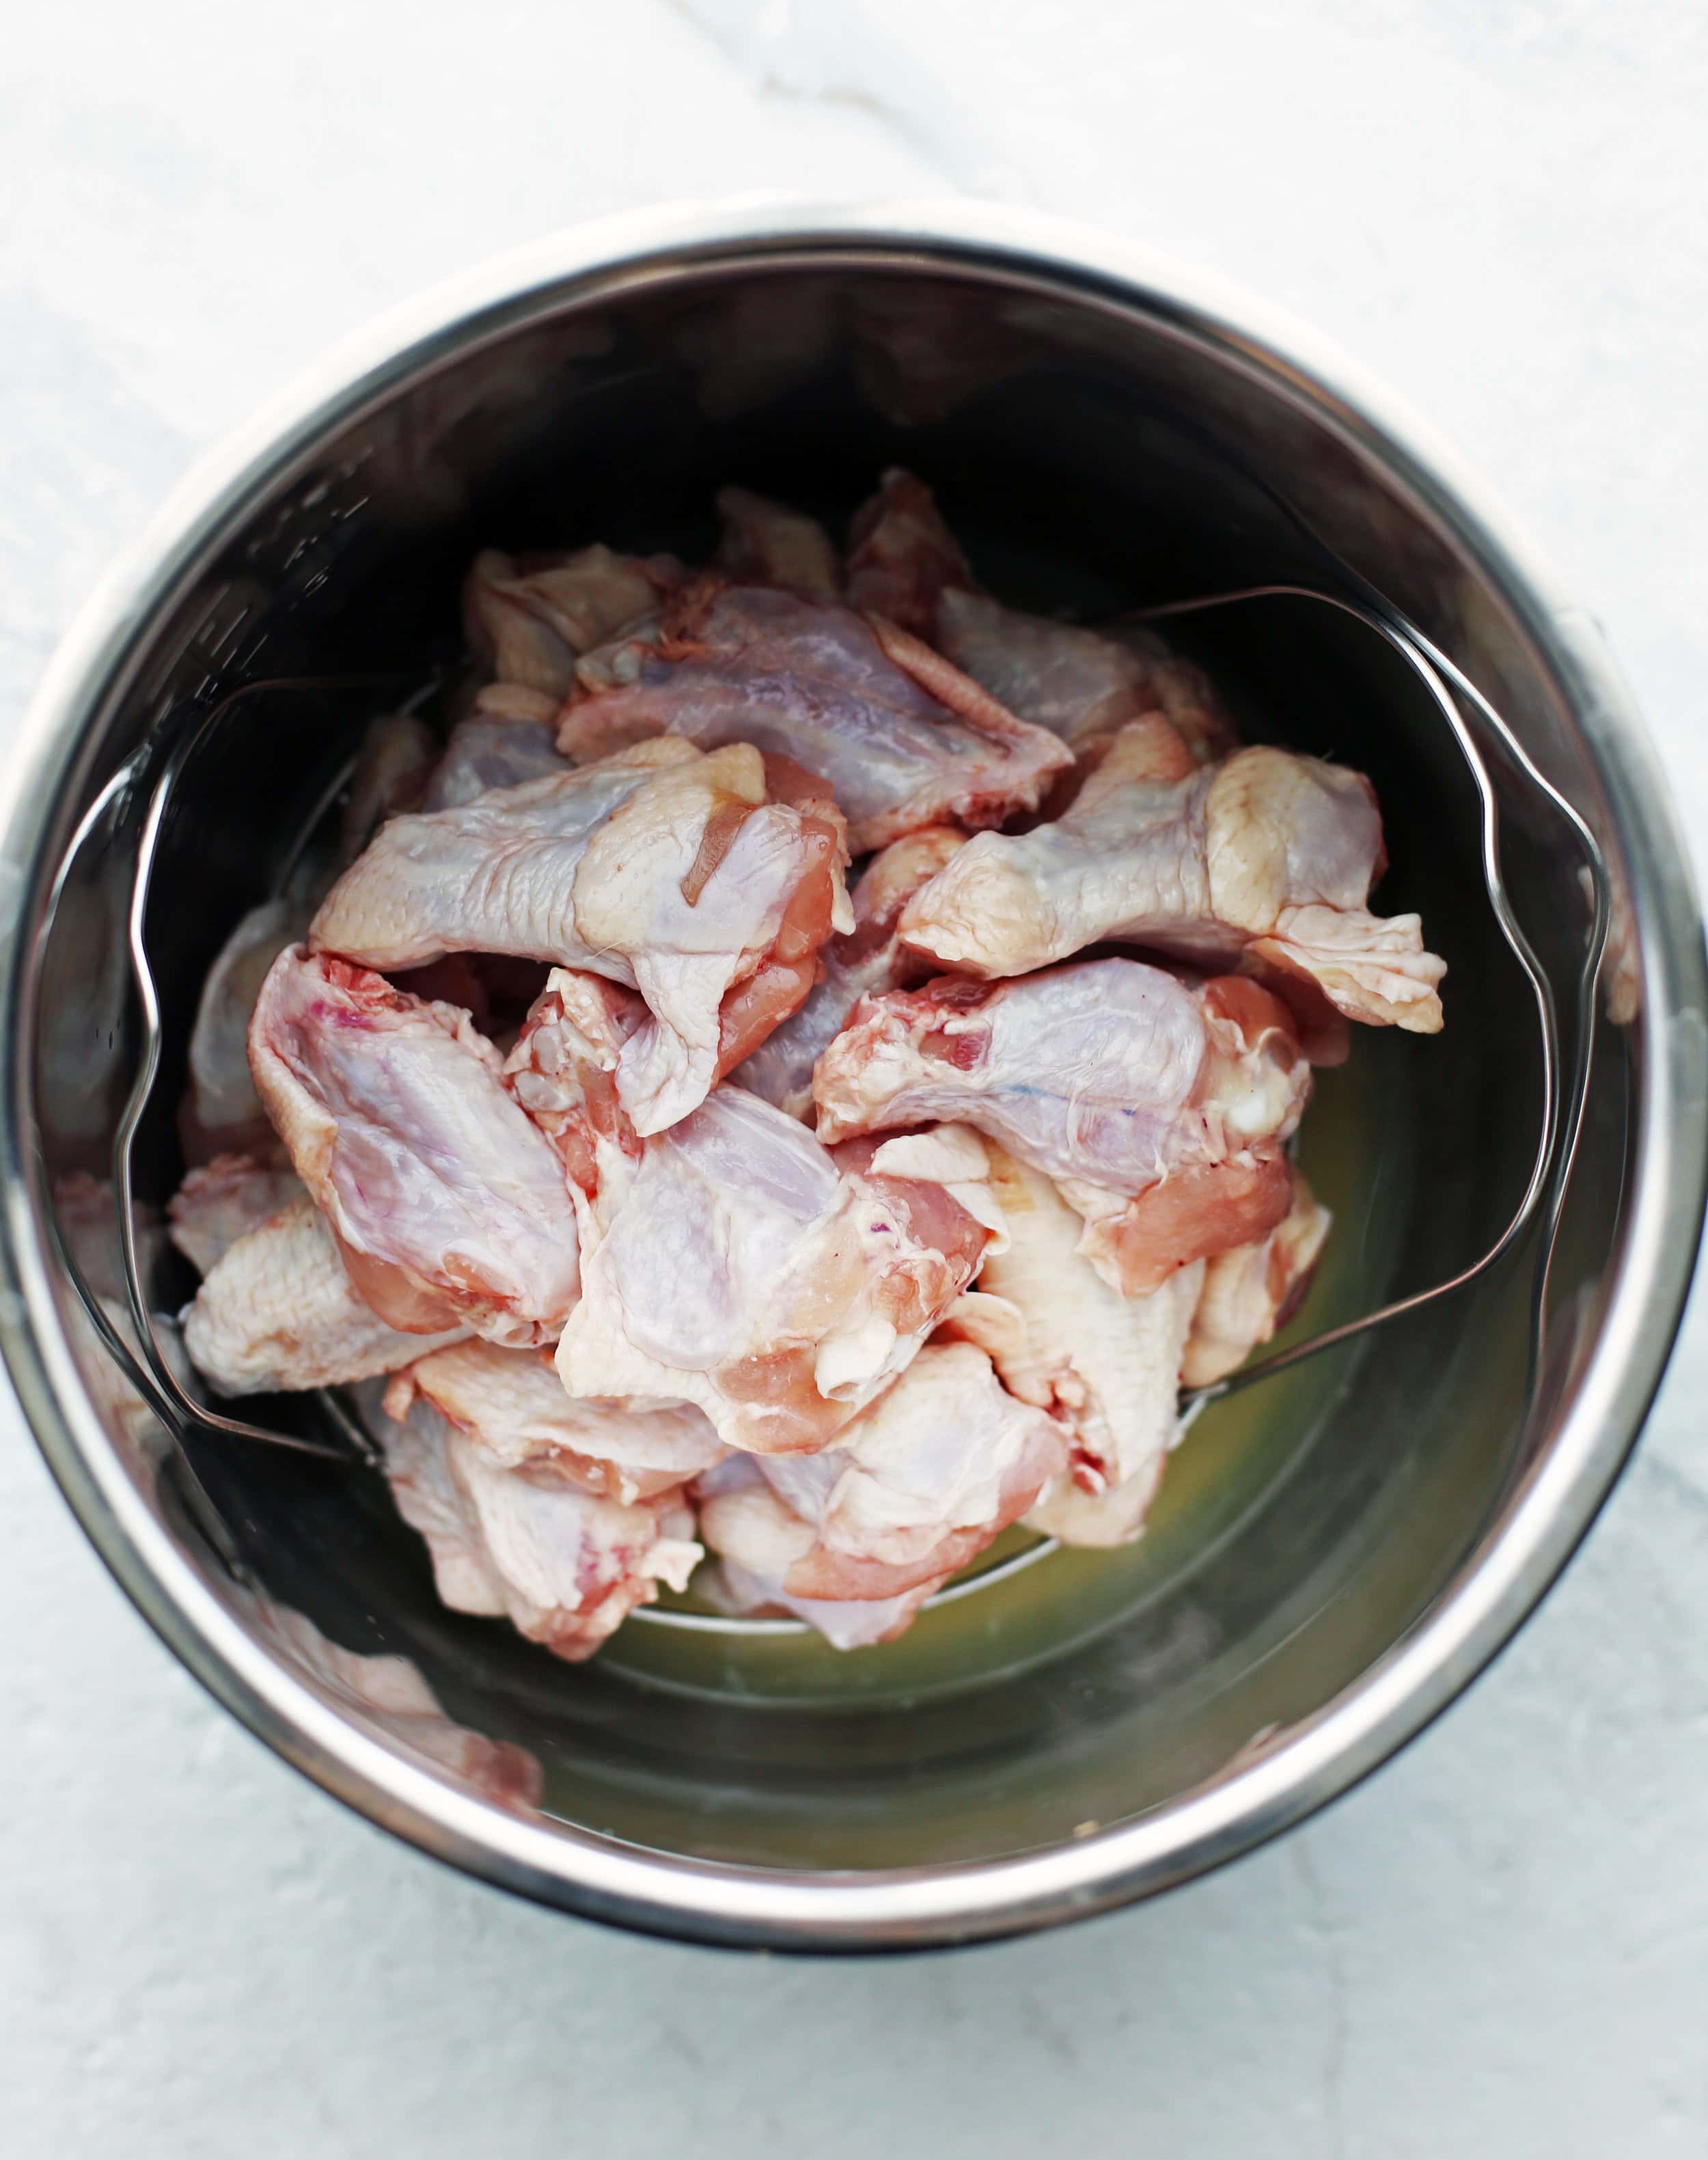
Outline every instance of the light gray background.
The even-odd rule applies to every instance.
[[[0,2147],[23,2160],[640,2153],[1016,2154],[1569,2156],[1700,2154],[1708,2149],[1708,1309],[1697,1311],[1636,1464],[1561,1589],[1499,1667],[1409,1755],[1299,1835],[1150,1908],[1028,1944],[909,1962],[840,1965],[743,1961],[613,1936],[505,1901],[397,1847],[300,1783],[211,1706],[122,1602],[52,1490],[8,1396],[0,1406]],[[292,8],[81,0],[16,11],[0,55],[0,697],[8,727],[86,587],[202,444],[367,313],[485,253],[576,219],[662,197],[773,187],[835,195],[967,189],[1098,220],[1235,276],[1332,332],[1459,439],[1604,619],[1661,743],[1698,845],[1708,840],[1702,689],[1708,667],[1708,14],[1695,0],[818,0],[297,1]]]

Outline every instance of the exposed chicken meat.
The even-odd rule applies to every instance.
[[[1256,984],[1236,977],[1191,984],[1138,962],[1114,959],[1077,964],[989,988],[951,978],[862,1000],[847,1027],[818,1060],[814,1084],[820,1137],[833,1143],[853,1134],[942,1118],[970,1123],[1054,1180],[1088,1225],[1082,1251],[1127,1295],[1154,1290],[1173,1269],[1264,1233],[1286,1211],[1291,1192],[1282,1145],[1297,1124],[1311,1084],[1285,1009]]]
[[[1046,1177],[994,1147],[990,1152],[992,1186],[1010,1229],[1009,1245],[988,1259],[978,1290],[963,1297],[950,1316],[947,1330],[978,1342],[988,1351],[1005,1385],[1019,1399],[1047,1410],[1059,1422],[1070,1448],[1069,1462],[1030,1519],[1072,1543],[1109,1542],[1134,1532],[1166,1452],[1178,1437],[1176,1401],[1182,1349],[1201,1295],[1204,1263],[1181,1267],[1152,1295],[1127,1299],[1104,1283],[1079,1251],[1082,1225]],[[1113,1493],[1118,1488],[1124,1498],[1113,1508],[1088,1514],[1080,1500]],[[1127,1525],[1115,1538],[1083,1534],[1085,1527]]]
[[[387,1472],[400,1514],[428,1544],[439,1597],[453,1611],[508,1618],[521,1633],[572,1662],[590,1656],[636,1606],[655,1601],[660,1582],[681,1590],[701,1555],[692,1511],[675,1491],[634,1505],[598,1498],[548,1469],[506,1469],[445,1420],[423,1397],[415,1399],[405,1421],[384,1433]]]
[[[327,1216],[361,1296],[392,1326],[426,1333],[465,1325],[494,1340],[532,1346],[553,1340],[579,1292],[577,1228],[558,1156],[502,1083],[501,1058],[458,1007],[412,998],[348,961],[296,948],[280,956],[262,989],[251,1029],[251,1057],[259,1094],[309,1192]]]
[[[392,821],[330,895],[311,927],[314,946],[392,969],[458,949],[513,954],[588,968],[641,990],[653,1018],[626,1044],[617,1074],[618,1095],[641,1133],[661,1130],[701,1101],[719,1063],[725,1005],[736,1003],[752,1046],[807,993],[815,953],[832,930],[852,922],[840,875],[845,847],[839,818],[806,775],[741,743],[706,755],[682,740],[647,741],[580,771],[486,794],[458,808]]]
[[[388,817],[418,807],[440,754],[440,743],[423,721],[408,714],[387,714],[373,720],[365,733],[351,779],[341,819],[340,860],[348,864],[365,848],[374,830]]]
[[[937,641],[938,605],[946,588],[977,589],[969,564],[938,511],[931,491],[906,470],[894,466],[883,474],[878,491],[858,510],[850,527],[848,583],[850,604],[863,611],[882,615],[927,642]]]
[[[576,659],[658,602],[683,574],[671,557],[626,558],[600,544],[568,554],[516,558],[495,550],[482,551],[471,566],[464,595],[465,626],[470,643],[499,683],[563,698],[573,688]]]
[[[696,1581],[695,1589],[720,1610],[737,1614],[792,1617],[810,1625],[838,1650],[858,1649],[894,1639],[905,1633],[939,1585],[929,1577],[892,1597],[830,1600],[799,1596],[785,1586],[792,1566],[813,1555],[818,1541],[812,1526],[793,1513],[763,1476],[759,1458],[737,1453],[697,1484],[703,1518],[710,1513],[714,1531],[701,1522],[701,1537],[719,1558]]]
[[[508,717],[481,709],[454,727],[421,798],[420,807],[428,813],[462,806],[494,791],[563,773],[568,766],[555,748],[554,706],[548,700],[546,717]]]
[[[189,1163],[207,1162],[221,1154],[243,1153],[278,1160],[282,1150],[255,1092],[247,1056],[248,1028],[261,985],[279,953],[299,942],[307,932],[309,909],[292,898],[282,898],[264,903],[244,914],[222,948],[204,983],[189,1046],[189,1086],[178,1117],[180,1142]]]
[[[712,1467],[726,1452],[702,1411],[683,1403],[644,1406],[575,1399],[566,1394],[552,1365],[537,1353],[508,1349],[486,1342],[470,1342],[433,1353],[392,1379],[383,1399],[387,1415],[401,1422],[418,1394],[504,1468],[531,1464],[551,1469],[597,1497],[626,1502],[651,1498]]]
[[[842,566],[830,537],[818,521],[737,486],[720,490],[716,503],[724,528],[715,559],[717,567],[737,584],[773,586],[810,602],[835,603],[842,600]]]
[[[1071,761],[1056,739],[1017,719],[929,647],[893,625],[837,606],[812,605],[780,590],[729,586],[709,575],[684,588],[666,608],[656,644],[635,646],[615,686],[583,698],[566,713],[558,747],[579,760],[667,730],[704,746],[745,740],[796,759],[826,780],[849,821],[849,842],[857,854],[881,846],[926,824],[952,819],[971,828],[994,824],[1015,810],[1036,807],[1048,778]]]
[[[467,1330],[455,1327],[431,1337],[392,1329],[361,1301],[350,1281],[329,1226],[313,1202],[306,1198],[291,1203],[237,1240],[215,1264],[182,1319],[184,1345],[192,1363],[221,1394],[233,1396],[343,1384],[396,1371],[429,1350],[459,1340]]]
[[[532,1009],[506,1064],[506,1083],[558,1150],[573,1183],[591,1199],[615,1166],[640,1160],[642,1141],[617,1096],[616,1077],[624,1046],[646,1020],[646,1007],[638,994],[581,971],[556,969]],[[761,1019],[773,969],[751,979],[748,994],[725,1001],[715,1073],[719,1079],[743,1055]],[[793,1016],[738,1067],[744,1074],[758,1067],[777,1035],[793,1034]],[[810,1103],[810,1053],[803,1067],[802,1106]],[[840,1021],[841,1013],[827,1024],[814,1015],[825,1041]],[[813,992],[814,1005],[823,1006],[819,991]]]
[[[499,1743],[448,1718],[417,1666],[400,1656],[360,1654],[333,1643],[303,1614],[258,1595],[253,1601],[258,1625],[271,1643],[335,1701],[340,1712],[385,1738],[445,1768],[496,1804],[527,1810],[537,1805],[543,1785],[537,1758],[511,1742]]]
[[[1333,1218],[1316,1200],[1301,1172],[1293,1169],[1293,1201],[1286,1216],[1266,1237],[1218,1255],[1208,1263],[1181,1368],[1181,1382],[1189,1388],[1209,1385],[1234,1370],[1254,1348],[1269,1341],[1296,1310],[1306,1292]]]
[[[646,1020],[646,1007],[638,994],[589,973],[553,968],[545,990],[533,1005],[505,1065],[506,1083],[559,1155],[572,1184],[591,1200],[615,1168],[640,1161],[643,1145],[617,1095],[617,1073],[624,1046]]]
[[[636,1169],[579,1206],[585,1242],[583,1301],[566,1327],[557,1362],[564,1384],[574,1396],[688,1399],[701,1406],[727,1444],[760,1451],[806,1451],[822,1446],[904,1369],[950,1303],[973,1277],[991,1239],[983,1151],[973,1135],[936,1133],[834,1158],[797,1122],[743,1091],[724,1085],[691,1118],[650,1141]]]
[[[859,997],[919,980],[930,968],[900,942],[896,925],[906,901],[942,868],[966,839],[957,828],[932,825],[896,842],[872,859],[851,894],[855,927],[828,941],[820,955],[820,978],[802,1007],[780,1025],[735,1073],[739,1083],[800,1119],[811,1116],[812,1068],[818,1057],[843,1026]]]
[[[231,1247],[273,1215],[303,1196],[304,1187],[293,1170],[257,1162],[247,1155],[226,1155],[191,1170],[168,1206],[170,1241],[205,1277]]]
[[[1368,782],[1349,770],[1264,746],[1242,750],[1221,766],[1196,772],[1177,737],[1160,718],[1129,723],[1062,818],[1016,839],[981,834],[909,903],[900,924],[903,938],[949,967],[982,977],[1024,974],[1102,939],[1144,942],[1207,966],[1238,966],[1304,998],[1307,1015],[1325,1005],[1351,1019],[1432,1033],[1442,1025],[1437,987],[1446,963],[1423,949],[1419,916],[1374,917],[1363,905],[1384,863],[1380,820]]]

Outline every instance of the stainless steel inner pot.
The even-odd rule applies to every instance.
[[[1664,787],[1586,618],[1563,609],[1466,483],[1338,359],[1204,280],[1083,232],[992,210],[908,207],[874,212],[667,211],[570,235],[506,261],[392,319],[198,473],[91,605],[55,665],[7,776],[4,1353],[41,1444],[91,1539],[161,1636],[229,1708],[325,1788],[426,1849],[511,1887],[602,1919],[713,1941],[828,1948],[947,1942],[1042,1925],[1148,1893],[1241,1851],[1340,1791],[1413,1734],[1494,1654],[1571,1552],[1630,1449],[1670,1346],[1697,1245],[1705,1175],[1705,981],[1700,921]],[[181,1475],[157,1472],[70,1300],[49,1213],[55,1175],[104,1166],[136,1052],[122,945],[138,802],[116,795],[55,885],[78,822],[138,742],[261,680],[422,674],[454,648],[459,576],[477,545],[705,548],[715,486],[734,479],[839,520],[895,461],[928,478],[989,585],[1020,604],[1091,615],[1265,580],[1325,581],[1336,558],[1385,593],[1482,688],[1601,834],[1629,920],[1642,1005],[1631,1025],[1599,1025],[1586,1124],[1550,1282],[1549,1358],[1528,1403],[1526,1256],[1476,1290],[1208,1410],[1174,1460],[1148,1535],[1126,1553],[1062,1555],[930,1613],[901,1643],[844,1658],[791,1633],[741,1636],[631,1624],[591,1667],[566,1668],[506,1630],[439,1607],[423,1551],[374,1478],[238,1441],[190,1449],[223,1528],[210,1545]],[[1524,1181],[1540,1109],[1534,1014],[1482,890],[1474,792],[1451,739],[1400,664],[1356,623],[1279,601],[1178,621],[1174,632],[1218,672],[1250,734],[1347,758],[1376,781],[1393,857],[1384,911],[1416,906],[1451,966],[1441,1038],[1364,1031],[1307,1120],[1306,1164],[1338,1223],[1305,1324],[1320,1327],[1453,1271],[1493,1240]],[[333,688],[265,690],[241,703],[193,772],[164,837],[148,930],[166,1013],[166,1064],[137,1157],[140,1197],[162,1202],[180,1174],[171,1118],[197,986],[381,694]],[[1585,916],[1570,850],[1535,802],[1511,797],[1507,870],[1519,913],[1569,1001]],[[536,1759],[539,1805],[504,1796],[493,1750],[366,1711],[326,1646],[410,1660],[454,1724]],[[167,1259],[154,1288],[167,1306],[190,1290]]]

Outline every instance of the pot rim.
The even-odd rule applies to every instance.
[[[950,200],[824,205],[749,195],[729,203],[662,205],[550,236],[451,279],[350,337],[196,465],[88,601],[54,658],[0,779],[0,891],[9,915],[0,979],[10,1046],[0,1131],[0,1350],[52,1472],[112,1573],[169,1648],[257,1737],[335,1797],[433,1856],[537,1900],[646,1931],[699,1941],[802,1950],[894,1949],[1007,1935],[1114,1907],[1202,1873],[1299,1821],[1379,1765],[1441,1711],[1512,1638],[1581,1540],[1628,1457],[1669,1355],[1691,1279],[1708,1181],[1708,969],[1688,858],[1663,775],[1591,620],[1565,605],[1486,490],[1407,408],[1317,335],[1216,278],[1093,228],[1004,206]],[[1379,460],[1475,558],[1552,672],[1583,734],[1628,863],[1643,958],[1638,1135],[1606,1318],[1554,1445],[1525,1476],[1430,1611],[1342,1695],[1244,1763],[1159,1809],[1077,1841],[999,1860],[897,1870],[817,1873],[677,1858],[486,1804],[366,1737],[267,1654],[179,1549],[131,1482],[87,1397],[53,1295],[42,1169],[31,1131],[38,942],[23,935],[22,907],[60,833],[89,720],[117,695],[158,611],[262,488],[398,386],[567,299],[604,296],[698,267],[848,264],[860,258],[973,273],[1119,312],[1142,310],[1283,388]]]

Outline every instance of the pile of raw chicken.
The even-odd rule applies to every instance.
[[[408,716],[370,729],[345,809],[342,869],[247,916],[205,986],[180,1124],[192,1169],[169,1209],[174,1240],[205,1278],[183,1321],[189,1359],[221,1395],[358,1384],[402,1514],[427,1541],[441,1598],[579,1659],[711,1553],[696,1586],[726,1610],[799,1615],[843,1648],[888,1639],[1010,1524],[1095,1546],[1137,1535],[1176,1439],[1177,1389],[1229,1372],[1295,1304],[1328,1224],[1288,1155],[1318,1064],[1344,1055],[1349,1020],[1435,1031],[1442,970],[1412,915],[1379,919],[1365,905],[1385,860],[1377,803],[1357,772],[1267,746],[1241,747],[1205,678],[1141,626],[1090,629],[1016,613],[983,591],[921,483],[894,470],[854,520],[845,561],[816,522],[732,488],[710,569],[589,548],[551,558],[478,558],[465,595],[480,685],[446,742]]]

